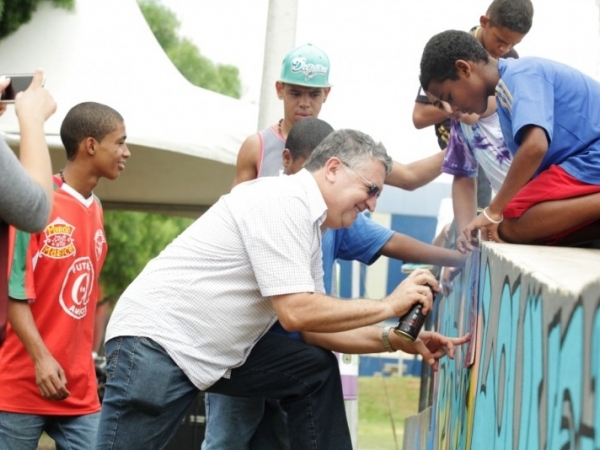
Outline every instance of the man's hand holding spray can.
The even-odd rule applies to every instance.
[[[420,332],[426,317],[422,312],[423,305],[420,303],[416,303],[409,311],[409,312],[400,318],[398,326],[393,330],[396,334],[410,341],[415,341]],[[427,284],[432,294],[433,301],[435,301],[436,294],[431,285]]]

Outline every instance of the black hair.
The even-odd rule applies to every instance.
[[[77,105],[70,109],[62,122],[60,132],[61,139],[67,154],[67,159],[71,160],[75,158],[80,143],[86,138],[91,137],[95,139],[99,142],[107,135],[116,130],[117,126],[123,122],[123,118],[117,111],[110,107],[99,103],[91,102],[85,102]]]
[[[293,162],[302,157],[308,159],[313,150],[320,144],[323,139],[333,131],[333,127],[323,120],[316,118],[307,118],[296,122],[290,131],[286,140],[285,146],[290,152]]]
[[[455,64],[457,60],[477,62],[482,61],[487,63],[489,59],[488,53],[475,37],[467,32],[455,30],[447,30],[432,37],[427,43],[423,52],[420,64],[420,75],[419,77],[421,85],[425,91],[429,91],[429,86],[432,81],[441,82],[449,79],[454,80],[458,79],[457,69]]]
[[[492,26],[500,28],[504,28],[525,35],[530,31],[532,24],[534,10],[531,0],[493,0],[486,13]]]

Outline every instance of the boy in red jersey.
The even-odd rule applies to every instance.
[[[0,448],[36,449],[43,430],[54,439],[58,448],[89,449],[95,441],[100,409],[92,353],[92,340],[95,308],[98,295],[98,279],[107,251],[102,208],[92,191],[101,177],[117,179],[131,153],[125,144],[126,136],[124,120],[118,112],[102,104],[87,102],[75,106],[67,114],[61,126],[61,138],[67,154],[67,164],[54,178],[54,205],[47,227],[35,235],[11,229],[9,284],[9,324],[6,341],[0,353]]]

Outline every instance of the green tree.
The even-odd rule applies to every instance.
[[[105,211],[105,228],[109,249],[106,261],[103,268],[100,279],[104,296],[115,300],[144,267],[150,259],[156,256],[182,231],[190,225],[193,219],[136,212],[116,211]]]
[[[73,8],[75,0],[0,0],[0,39],[5,37],[19,28],[23,24],[28,22],[31,18],[38,5],[43,1],[49,1],[55,6],[65,8],[70,10]]]
[[[146,264],[191,223],[192,219],[136,212],[108,211],[105,214],[105,226],[109,250],[101,276],[104,295],[115,301],[121,293],[143,268]],[[138,4],[157,40],[178,69],[192,84],[236,98],[240,98],[241,88],[238,69],[229,65],[219,65],[202,56],[199,49],[188,39],[180,37],[178,33],[180,23],[175,14],[155,0],[139,0]]]
[[[194,85],[236,98],[241,98],[241,83],[239,77],[239,71],[235,66],[216,64],[209,59],[203,56],[197,46],[187,38],[180,38],[179,33],[180,22],[175,14],[157,0],[137,0],[140,8],[157,40],[165,52],[184,77]]]
[[[135,212],[105,211],[105,228],[110,250],[101,275],[104,296],[116,299],[147,263],[191,223],[193,219]],[[178,34],[180,23],[175,14],[155,0],[140,0],[139,4],[142,12],[159,43],[178,69],[192,84],[236,98],[241,96],[241,86],[238,69],[234,66],[216,64],[201,55],[199,50],[190,40],[180,38]],[[46,1],[57,7],[72,10],[76,0],[0,0],[0,38],[7,36],[29,21],[40,3]]]
[[[178,34],[178,30],[180,26],[180,22],[174,12],[161,4],[153,0],[139,0],[138,4],[150,28],[161,46],[165,51],[170,48],[177,46],[180,40]]]

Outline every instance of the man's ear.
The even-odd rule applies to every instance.
[[[278,98],[278,99],[282,100],[283,99],[284,91],[284,83],[280,81],[276,81],[275,85]]]
[[[333,181],[337,176],[343,169],[343,164],[341,160],[336,157],[331,157],[325,164],[325,169],[326,175],[328,180]]]
[[[80,151],[83,147],[83,151],[88,154],[92,156],[95,154],[97,143],[96,139],[92,137],[88,137],[81,141],[80,146]]]
[[[291,153],[289,149],[285,148],[282,154],[282,161],[284,169],[284,171],[293,163],[293,159]]]
[[[472,68],[471,64],[467,61],[463,60],[458,60],[455,62],[455,66],[457,70],[457,74],[460,76],[461,74],[466,77],[469,78],[472,72]]]
[[[481,16],[480,17],[480,26],[483,28],[487,28],[490,24],[490,20],[488,16],[484,15],[483,15]]]
[[[326,87],[328,88],[323,88],[323,103],[325,103],[331,90],[331,87]]]

